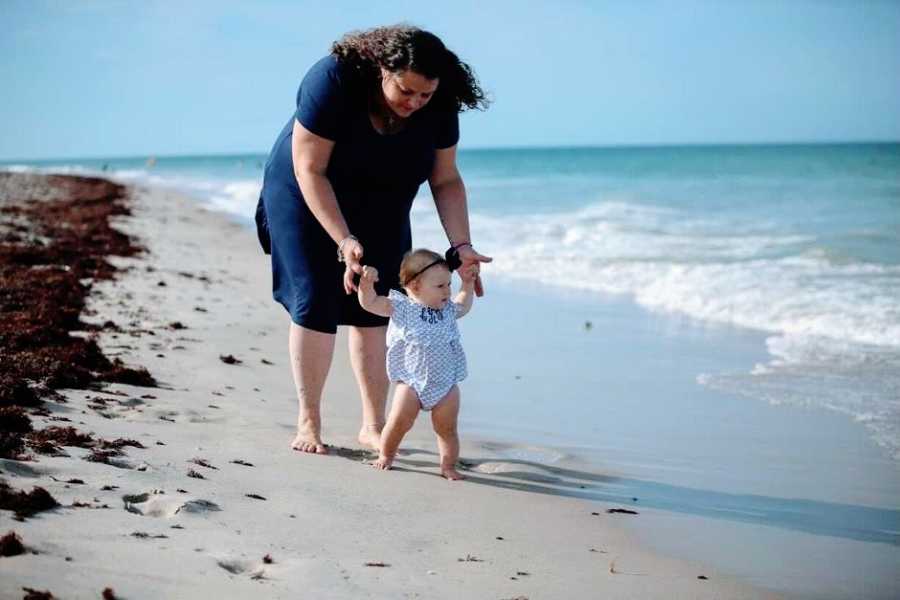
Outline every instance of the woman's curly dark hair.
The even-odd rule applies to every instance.
[[[381,77],[379,66],[395,74],[409,69],[429,79],[439,78],[440,82],[432,102],[444,108],[452,108],[459,112],[469,109],[486,109],[489,103],[470,66],[458,58],[456,54],[449,50],[437,36],[420,28],[408,25],[395,25],[348,33],[332,45],[331,52],[342,62],[352,67],[366,80],[374,81]]]

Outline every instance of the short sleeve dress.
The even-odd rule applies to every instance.
[[[326,173],[351,233],[359,239],[364,249],[364,264],[375,266],[381,275],[375,290],[382,295],[399,286],[399,269],[402,256],[412,245],[409,213],[420,185],[427,180],[434,163],[436,150],[453,146],[459,139],[458,113],[430,103],[412,115],[403,131],[390,135],[379,134],[370,122],[368,100],[373,84],[363,81],[355,70],[329,54],[313,65],[303,79],[297,94],[295,112],[277,138],[265,165],[263,186],[256,214],[258,236],[265,252],[271,254],[273,298],[285,307],[294,323],[320,332],[335,333],[337,325],[384,326],[389,320],[360,308],[356,294],[345,294],[342,282],[344,265],[336,261],[336,245],[307,206],[294,175],[291,148],[294,119],[311,132],[335,142]]]
[[[422,409],[429,410],[439,403],[455,384],[467,377],[467,365],[457,324],[457,305],[450,301],[444,309],[434,309],[418,303],[396,290],[391,290],[388,297],[393,307],[387,334],[387,348],[386,365],[390,381],[405,383],[416,391]]]

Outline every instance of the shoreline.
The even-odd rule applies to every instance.
[[[609,501],[638,497],[641,517],[623,522],[643,543],[670,556],[688,556],[710,563],[741,579],[794,597],[827,598],[894,598],[900,591],[894,574],[900,570],[898,547],[900,479],[896,462],[872,440],[867,429],[838,412],[787,405],[779,406],[697,384],[700,373],[746,372],[765,359],[765,334],[707,325],[648,311],[619,299],[550,290],[534,286],[515,292],[493,281],[490,300],[462,324],[463,341],[477,365],[479,344],[510,330],[509,351],[501,357],[482,356],[493,366],[490,374],[474,369],[470,383],[488,409],[469,403],[468,419],[479,409],[482,423],[516,407],[532,414],[515,422],[519,430],[482,429],[478,434],[508,440],[525,433],[520,422],[554,422],[556,438],[534,431],[531,444],[551,443],[561,456],[570,455],[610,476],[608,481],[568,490],[573,495]],[[523,335],[507,323],[529,323]],[[503,398],[502,391],[511,385],[514,392]]]
[[[32,462],[0,460],[3,478],[15,488],[45,487],[64,506],[10,526],[34,554],[0,558],[0,593],[12,595],[29,586],[63,595],[97,593],[108,586],[125,596],[162,597],[207,595],[289,597],[301,589],[318,597],[411,596],[492,598],[608,595],[618,597],[774,598],[696,562],[672,559],[646,551],[626,534],[619,520],[632,516],[605,513],[618,505],[525,491],[507,475],[517,473],[522,481],[538,480],[545,465],[509,461],[463,439],[463,457],[473,465],[468,482],[446,483],[437,474],[433,437],[422,419],[408,436],[396,470],[382,474],[359,462],[368,455],[354,442],[360,411],[341,336],[323,404],[326,440],[334,447],[333,457],[309,457],[288,451],[296,403],[283,349],[287,319],[269,299],[269,269],[250,231],[169,191],[131,188],[133,216],[118,218],[115,224],[147,247],[147,256],[113,260],[124,271],[120,280],[95,282],[84,321],[128,323],[142,334],[99,332],[100,347],[129,364],[145,366],[160,384],[156,390],[112,383],[103,390],[65,390],[66,403],[47,402],[51,416],[67,415],[82,430],[106,438],[133,438],[143,443],[115,464],[87,462],[84,449],[65,447],[69,456],[43,456]]]

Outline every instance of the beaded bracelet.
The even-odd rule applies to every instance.
[[[352,240],[358,242],[359,242],[358,238],[351,234],[346,237],[338,244],[337,253],[337,258],[338,262],[343,263],[345,262],[345,258],[342,250],[344,245],[348,240]]]

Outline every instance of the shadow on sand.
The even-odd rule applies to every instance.
[[[716,491],[684,487],[644,480],[605,475],[529,461],[505,458],[474,459],[466,458],[459,461],[467,482],[530,493],[558,495],[626,506],[633,510],[645,508],[780,528],[814,534],[900,546],[900,510],[747,494],[732,494]],[[434,451],[406,449],[400,451],[392,470],[439,477],[439,466]],[[335,448],[334,455],[358,461],[374,460],[375,452]],[[420,460],[420,454],[429,457]]]

